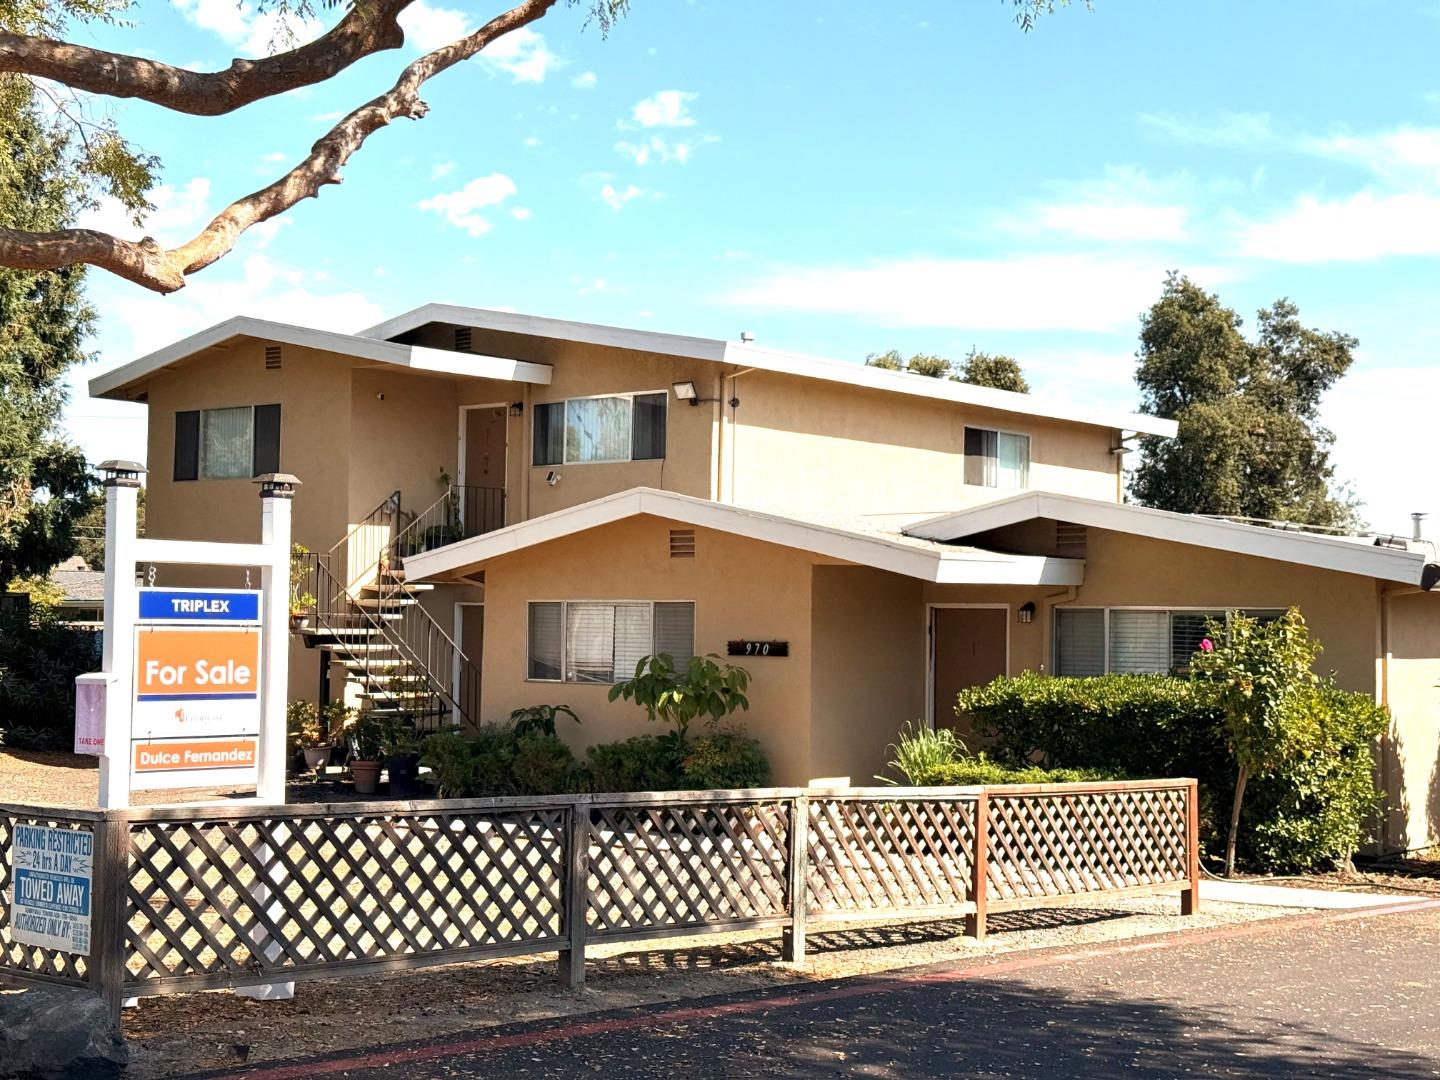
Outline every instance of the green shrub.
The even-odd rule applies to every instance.
[[[902,728],[897,742],[887,749],[895,756],[886,765],[891,772],[905,778],[910,785],[923,786],[934,781],[915,779],[933,775],[936,768],[959,760],[968,753],[962,742],[951,728],[930,729],[922,725],[913,725],[907,721]],[[892,777],[878,776],[880,780],[891,783],[896,782]]]
[[[511,767],[515,794],[539,795],[571,793],[581,790],[584,786],[580,766],[570,748],[557,737],[543,734],[525,734],[516,739]]]
[[[677,789],[681,787],[683,776],[682,767],[684,748],[671,737],[647,735],[590,747],[587,752],[585,767],[589,789],[598,792],[621,792]]]
[[[982,754],[975,757],[939,764],[929,773],[923,786],[955,786],[1015,784],[1066,783],[1116,779],[1116,775],[1103,770],[1063,768],[1048,769],[1037,766],[1013,767],[989,760]]]
[[[450,798],[468,798],[569,793],[580,789],[582,783],[577,762],[569,748],[557,738],[539,734],[516,735],[512,726],[488,723],[472,731],[442,733],[425,738],[420,763],[429,767],[439,795]]]
[[[769,763],[758,741],[738,728],[717,728],[691,741],[681,763],[682,780],[680,786],[692,790],[763,787],[769,783],[771,773]]]
[[[11,747],[42,750],[71,749],[74,740],[75,676],[99,669],[98,634],[73,627],[56,617],[52,609],[38,605],[27,612],[13,611],[0,614],[0,743]]]

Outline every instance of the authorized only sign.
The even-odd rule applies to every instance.
[[[191,787],[256,782],[260,725],[260,657],[259,594],[251,591],[155,590],[140,592],[140,620],[136,627],[131,775],[134,789]]]
[[[10,934],[14,942],[85,955],[89,955],[94,851],[94,833],[87,829],[66,829],[17,824],[12,833],[13,874],[10,917]]]

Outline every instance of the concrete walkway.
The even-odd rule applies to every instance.
[[[1200,891],[1202,901],[1317,910],[1352,910],[1376,907],[1392,907],[1408,903],[1422,903],[1433,897],[1335,891],[1325,889],[1266,884],[1241,880],[1231,881],[1212,880],[1207,878],[1202,881]]]

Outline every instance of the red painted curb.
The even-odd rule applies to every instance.
[[[1310,925],[1440,909],[1440,899],[1398,902],[1382,906],[1264,919],[1253,922],[1201,930],[1180,930],[1122,943],[1087,946],[931,970],[854,977],[826,990],[785,990],[762,997],[599,1019],[505,1035],[481,1035],[471,1038],[449,1039],[429,1045],[357,1053],[350,1057],[246,1068],[227,1073],[207,1073],[210,1080],[296,1080],[360,1069],[376,1068],[581,1038],[596,1034],[758,1012],[800,1004],[841,1000],[905,985],[950,983],[1058,965],[1089,958],[1124,955],[1210,941],[1241,938]]]

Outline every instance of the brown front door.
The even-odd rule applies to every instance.
[[[1007,673],[1007,651],[1008,609],[990,608],[934,608],[932,612],[933,684],[933,721],[936,728],[953,728],[964,737],[971,734],[971,726],[967,718],[957,717],[955,710],[956,695],[961,689],[985,684]]]
[[[506,487],[508,407],[500,407],[468,408],[464,411],[465,421],[464,458],[462,464],[462,506],[464,537],[470,537],[497,529],[505,524],[504,492]]]

